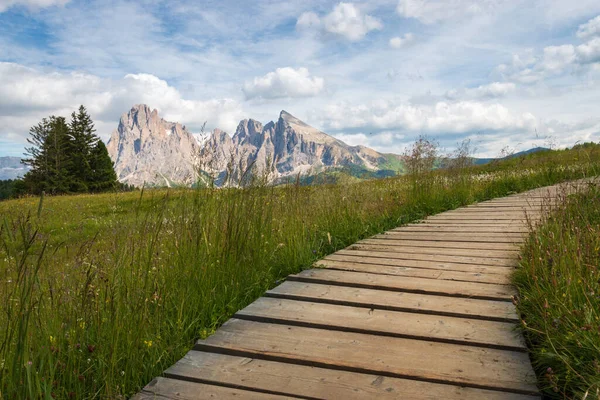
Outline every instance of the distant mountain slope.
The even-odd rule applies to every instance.
[[[268,174],[270,182],[277,182],[289,177],[308,173],[317,174],[327,170],[343,168],[357,173],[372,172],[383,176],[391,174],[399,164],[398,156],[380,153],[363,146],[351,146],[307,124],[285,111],[281,111],[277,122],[272,121],[264,125],[259,121],[247,119],[241,121],[232,137],[216,128],[203,144],[198,143],[190,132],[179,124],[166,121],[158,116],[158,112],[145,105],[136,105],[128,113],[123,115],[107,146],[119,178],[123,182],[139,186],[144,183],[157,186],[188,185],[203,177],[212,176],[217,186],[238,185],[243,176]]]
[[[4,180],[22,178],[29,169],[29,167],[21,163],[21,157],[0,157],[0,180]]]
[[[514,158],[537,152],[550,150],[548,148],[540,147],[537,147],[522,151],[500,158],[474,158],[474,164],[477,165],[481,165],[489,163],[493,161],[507,159]]]

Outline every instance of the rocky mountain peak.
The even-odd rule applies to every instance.
[[[220,186],[237,184],[231,175],[244,176],[246,168],[251,168],[251,174],[269,171],[270,177],[276,181],[302,173],[318,172],[331,168],[345,167],[350,164],[368,170],[377,171],[386,160],[385,156],[373,150],[358,146],[352,147],[307,124],[284,110],[280,112],[277,122],[270,121],[265,125],[253,119],[244,119],[238,125],[232,138],[221,129],[214,129],[208,137],[199,142],[182,125],[159,118],[158,110],[151,110],[146,104],[134,105],[128,113],[123,114],[119,126],[113,133],[107,146],[119,178],[123,182],[139,186],[145,183],[160,186],[170,186],[174,184],[190,184],[211,175],[215,180],[215,184]],[[199,169],[204,170],[203,174],[197,175]]]
[[[115,165],[115,170],[120,181],[137,186],[145,184],[152,185],[168,186],[194,180],[194,163],[199,152],[199,145],[193,135],[180,124],[167,121],[160,118],[156,109],[152,110],[146,104],[137,104],[121,117],[118,128],[114,130],[107,145],[107,149]]]

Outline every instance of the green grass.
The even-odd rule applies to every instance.
[[[0,399],[41,398],[117,398],[130,396],[184,355],[199,337],[206,337],[228,318],[291,273],[310,267],[317,259],[358,240],[425,216],[477,201],[595,174],[600,157],[589,150],[587,159],[575,159],[576,153],[555,153],[527,161],[526,168],[475,168],[462,174],[438,172],[419,177],[399,177],[355,183],[314,186],[255,187],[247,189],[150,190],[145,192],[53,197],[43,199],[30,198],[0,202]]]
[[[562,206],[553,212],[547,222],[531,234],[523,252],[521,267],[513,278],[520,292],[519,311],[523,320],[523,325],[530,348],[532,358],[541,386],[549,397],[562,398],[600,398],[600,188],[596,186],[584,191],[566,197]]]

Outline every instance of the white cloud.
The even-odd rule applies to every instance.
[[[514,113],[501,104],[488,104],[472,101],[461,101],[456,103],[438,102],[432,105],[416,105],[409,103],[377,102],[370,104],[349,105],[344,103],[331,105],[325,108],[325,116],[323,122],[326,128],[338,130],[374,127],[380,129],[395,129],[418,133],[422,132],[434,134],[461,133],[480,131],[534,131],[538,124],[537,119],[530,113]]]
[[[503,97],[515,91],[516,87],[516,84],[509,82],[494,82],[473,88],[469,88],[458,90],[453,90],[446,92],[445,97],[452,99],[487,99]]]
[[[396,48],[397,49],[405,47],[413,43],[415,38],[413,33],[407,33],[406,34],[400,37],[394,37],[389,40],[389,44],[392,48]]]
[[[17,64],[0,62],[0,137],[22,146],[25,142],[30,127],[45,117],[53,114],[68,117],[81,103],[87,107],[96,125],[97,133],[105,140],[117,126],[120,115],[128,110],[133,104],[146,103],[152,108],[157,108],[164,119],[185,123],[193,133],[207,120],[207,128],[219,127],[233,132],[238,122],[244,115],[239,104],[231,99],[192,100],[183,98],[177,89],[171,86],[167,82],[149,74],[130,74],[119,80],[105,79],[93,75],[77,73],[64,74],[52,71],[46,72],[24,67]]]
[[[558,76],[567,72],[575,72],[585,70],[586,66],[591,65],[591,70],[594,70],[600,62],[600,36],[577,46],[571,44],[567,44],[556,46],[548,46],[543,49],[542,55],[536,56],[528,53],[523,59],[518,55],[513,56],[512,64],[502,64],[495,68],[494,73],[500,76],[505,80],[518,82],[526,84],[531,84],[539,82],[546,78]]]
[[[256,77],[251,81],[245,83],[242,90],[247,99],[258,98],[269,99],[286,98],[309,97],[318,95],[324,88],[324,79],[320,77],[311,76],[307,68],[300,68],[296,69],[289,67],[277,68],[274,72],[270,72],[261,77]]]
[[[297,29],[306,30],[320,29],[321,25],[321,19],[316,13],[312,12],[303,12],[298,19],[296,25]]]
[[[28,8],[33,10],[55,6],[63,6],[71,0],[0,0],[0,12],[3,12],[10,8],[14,6],[24,6]]]
[[[325,32],[343,37],[350,41],[358,41],[364,38],[370,31],[383,29],[383,24],[379,19],[367,14],[363,14],[361,10],[352,3],[339,2],[331,12],[322,18],[313,12],[306,12],[300,15],[297,21],[296,27],[300,30],[312,32]]]
[[[397,6],[396,10],[399,15],[406,18],[414,18],[425,24],[432,24],[447,20],[470,17],[488,12],[499,6],[501,2],[489,0],[400,0]]]
[[[564,69],[575,61],[575,51],[574,46],[568,44],[566,45],[545,47],[543,51],[543,57],[539,66],[542,71],[552,74],[556,74],[561,73]]]
[[[591,40],[583,44],[576,47],[577,59],[579,63],[584,64],[596,63],[600,62],[600,37]]]
[[[577,37],[582,39],[586,39],[593,36],[600,36],[600,15],[588,21],[587,23],[580,25],[577,31]]]

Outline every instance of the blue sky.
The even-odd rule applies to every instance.
[[[87,106],[96,124],[98,134],[106,141],[120,118],[133,104],[144,103],[159,110],[164,119],[181,122],[197,134],[205,120],[209,130],[218,127],[232,134],[239,120],[252,117],[265,123],[277,118],[282,108],[312,125],[349,143],[366,145],[381,151],[400,152],[421,133],[437,139],[448,152],[463,138],[471,138],[481,156],[496,156],[505,146],[517,151],[540,145],[569,146],[578,141],[600,141],[600,3],[596,0],[561,1],[555,0],[382,0],[362,2],[312,1],[156,1],[0,0],[0,155],[22,155],[29,128],[47,115],[69,115],[80,103]]]

